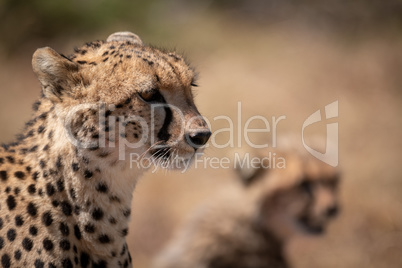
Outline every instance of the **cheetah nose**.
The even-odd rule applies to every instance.
[[[190,145],[195,149],[197,149],[201,147],[206,144],[209,139],[211,135],[211,131],[207,130],[197,131],[199,132],[187,133],[186,135],[186,139],[189,145]]]

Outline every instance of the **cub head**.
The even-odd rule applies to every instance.
[[[137,35],[129,32],[118,32],[109,36],[106,41],[91,42],[76,50],[73,55],[66,57],[47,47],[39,49],[34,53],[32,62],[34,71],[42,85],[43,97],[54,110],[59,123],[63,124],[65,132],[74,145],[84,154],[116,162],[127,158],[140,160],[144,159],[157,164],[163,164],[168,168],[184,168],[183,164],[191,161],[196,151],[201,151],[211,135],[209,128],[194,104],[192,88],[196,86],[196,76],[194,71],[182,57],[172,52],[167,52],[145,45]]]
[[[339,208],[337,194],[338,190],[339,174],[336,169],[317,159],[301,149],[294,147],[284,149],[280,148],[273,150],[262,150],[256,153],[256,157],[261,161],[254,161],[254,167],[247,169],[238,169],[237,173],[245,188],[256,204],[257,225],[261,228],[276,236],[281,240],[286,240],[297,234],[321,234],[332,219],[338,214]]]

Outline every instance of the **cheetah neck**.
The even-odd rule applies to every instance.
[[[40,196],[41,204],[45,210],[57,211],[53,216],[54,222],[63,223],[70,227],[70,231],[75,236],[76,246],[91,255],[110,262],[127,260],[128,249],[125,243],[131,211],[132,194],[138,179],[143,171],[130,169],[127,164],[113,160],[95,157],[83,149],[78,148],[67,140],[65,130],[52,104],[43,98],[32,120],[27,123],[24,134],[19,136],[19,141],[6,146],[6,154],[15,154],[16,160],[27,166],[29,174],[27,185],[35,185],[36,190],[34,194]]]

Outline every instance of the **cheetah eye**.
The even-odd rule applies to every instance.
[[[138,93],[139,97],[144,101],[150,103],[164,102],[164,99],[158,89],[150,89],[152,90],[143,91]]]
[[[309,194],[313,193],[312,192],[313,184],[311,181],[307,180],[303,180],[299,185],[299,188],[303,191]]]

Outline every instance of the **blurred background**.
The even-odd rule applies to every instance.
[[[402,65],[402,2],[398,0],[356,0],[352,1],[344,0],[224,0],[184,1],[140,0],[136,1],[76,0],[67,1],[23,0],[0,0],[0,142],[10,142],[30,117],[31,105],[40,93],[40,87],[31,69],[31,56],[37,47],[50,46],[61,53],[70,54],[74,48],[92,40],[105,39],[113,32],[127,30],[137,33],[145,42],[168,48],[175,48],[186,55],[200,73],[197,90],[196,102],[202,114],[210,120],[213,131],[229,126],[224,120],[213,120],[218,115],[236,116],[238,101],[242,104],[243,122],[253,115],[262,115],[269,119],[273,116],[287,116],[279,124],[278,133],[295,133],[300,136],[303,121],[315,111],[334,101],[339,101],[339,161],[343,176],[341,191],[342,212],[323,238],[297,238],[289,244],[288,252],[292,265],[297,268],[309,268],[402,267]],[[235,180],[231,169],[216,169],[197,167],[185,173],[166,171],[147,174],[140,182],[134,195],[132,219],[128,240],[135,267],[146,268],[192,210],[221,191]],[[204,154],[208,157],[227,155],[229,150],[245,150],[241,148],[218,149],[209,147]],[[325,135],[326,124],[322,122],[306,130],[308,135]],[[228,137],[221,133],[215,137],[219,144],[226,143]],[[261,133],[254,139],[272,141],[271,135]]]

